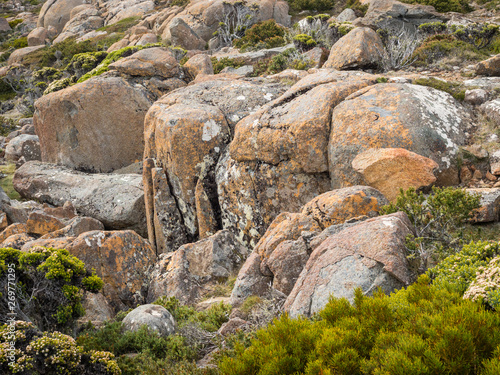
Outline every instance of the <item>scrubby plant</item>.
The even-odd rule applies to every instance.
[[[463,297],[476,301],[481,302],[497,311],[500,306],[500,257],[497,256],[488,263],[487,265],[479,267],[477,273],[475,280],[470,284]]]
[[[415,57],[415,65],[420,66],[426,66],[435,63],[444,58],[450,58],[455,59],[457,63],[479,61],[488,57],[488,53],[480,51],[472,45],[461,40],[457,40],[454,36],[450,35],[437,34],[429,37],[415,50],[414,59]]]
[[[277,24],[272,18],[271,20],[260,22],[252,26],[250,29],[246,30],[245,34],[242,38],[233,40],[234,46],[242,51],[267,48],[273,48],[285,45],[285,29]]]
[[[418,34],[412,32],[403,26],[397,31],[391,32],[383,29],[379,29],[378,32],[382,39],[385,48],[385,52],[382,57],[383,68],[385,71],[394,70],[399,70],[409,66],[414,63],[417,58],[413,55],[416,49],[421,42]]]
[[[438,12],[455,12],[464,13],[472,11],[472,9],[469,4],[469,0],[402,0],[402,2],[412,4],[432,5]]]
[[[356,290],[353,306],[345,299],[331,298],[319,315],[310,320],[302,318],[290,319],[286,314],[276,320],[268,327],[258,331],[248,345],[243,342],[224,352],[219,361],[220,373],[224,375],[277,374],[308,374],[441,374],[445,373],[466,374],[482,374],[484,368],[492,368],[498,353],[496,349],[500,343],[500,315],[484,310],[480,304],[464,299],[457,293],[431,285],[429,277],[423,274],[415,284],[387,296],[378,291],[373,297],[364,296],[360,288]]]
[[[414,81],[415,84],[434,88],[438,90],[446,92],[453,96],[457,100],[463,101],[465,97],[465,89],[462,84],[453,82],[446,81],[438,79],[432,77],[430,78],[419,78]]]
[[[224,57],[220,59],[214,57],[211,59],[214,71],[214,75],[219,73],[226,67],[232,67],[237,69],[238,68],[245,65],[245,64],[244,60],[236,58],[237,59],[233,59],[226,57]]]
[[[498,34],[499,26],[494,24],[488,24],[471,23],[473,24],[461,25],[453,25],[450,27],[452,35],[457,39],[463,41],[472,45],[479,49],[485,48],[489,46],[493,40]]]
[[[245,33],[252,24],[258,11],[258,6],[246,6],[244,2],[237,1],[233,4],[223,3],[222,14],[219,15],[219,26],[217,30],[213,35],[218,38],[221,46],[227,46],[232,44],[234,40],[244,37]]]
[[[95,76],[98,76],[107,71],[110,64],[117,61],[122,58],[129,56],[142,49],[156,47],[160,46],[160,44],[149,44],[142,46],[136,46],[126,47],[110,53],[102,60],[100,64],[90,71],[79,78],[77,82],[80,83],[85,81]]]
[[[361,4],[359,0],[347,0],[346,4],[346,8],[348,8],[353,9],[358,17],[364,17],[370,5],[366,4]]]
[[[0,135],[5,137],[6,136],[16,128],[16,125],[14,120],[3,116],[0,116]]]
[[[294,44],[296,48],[297,49],[303,52],[307,51],[313,48],[317,45],[317,43],[310,35],[304,34],[299,34],[295,36],[294,35],[293,40]]]
[[[65,69],[69,74],[74,75],[78,78],[87,73],[98,66],[107,56],[107,52],[101,51],[91,52],[78,54],[74,55],[68,64]]]
[[[470,194],[463,189],[432,187],[432,193],[428,197],[421,192],[417,192],[414,188],[410,188],[406,191],[401,190],[395,202],[381,208],[381,214],[388,214],[401,211],[406,213],[414,227],[416,235],[410,235],[407,239],[406,246],[410,253],[410,259],[414,260],[420,274],[425,272],[430,264],[442,259],[447,256],[460,250],[464,240],[462,228],[467,221],[473,217],[473,210],[479,208],[480,196]]]
[[[6,82],[2,79],[0,77],[0,101],[6,101],[12,99],[16,96],[16,93],[11,86],[11,85]]]
[[[327,11],[331,10],[335,4],[335,0],[287,0],[292,10],[298,12],[306,10],[311,11],[316,11],[320,12]]]
[[[24,21],[21,19],[15,19],[13,20],[8,22],[10,27],[13,29],[18,25]]]
[[[98,287],[103,285],[85,267],[84,263],[64,250],[40,247],[34,247],[28,252],[22,252],[16,249],[6,248],[0,249],[0,273],[1,281],[0,285],[2,305],[0,309],[3,319],[7,319],[7,312],[15,312],[20,319],[33,322],[41,329],[63,329],[70,328],[76,318],[84,315],[84,311],[81,301],[84,290],[98,291]]]
[[[101,375],[120,375],[121,371],[116,362],[112,353],[92,350],[87,351],[77,345],[75,340],[71,337],[58,332],[40,332],[31,322],[13,321],[11,323],[0,326],[0,373],[7,374],[30,375],[34,374]]]

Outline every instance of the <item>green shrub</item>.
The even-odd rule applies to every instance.
[[[306,10],[313,11],[328,11],[332,9],[335,4],[335,0],[287,0],[292,10],[298,12]]]
[[[346,4],[346,8],[348,8],[353,9],[358,17],[364,17],[370,5],[366,4],[361,4],[359,0],[347,0]]]
[[[457,39],[463,41],[472,45],[479,49],[485,48],[489,46],[497,34],[498,36],[499,27],[498,25],[492,24],[472,23],[474,24],[460,25],[451,25],[452,35]]]
[[[252,26],[250,29],[246,30],[245,34],[242,38],[233,40],[233,45],[237,48],[243,51],[250,50],[273,48],[285,45],[286,43],[284,38],[285,34],[285,29],[277,24],[272,18],[271,20],[260,22]]]
[[[438,22],[434,22],[426,23],[419,25],[418,30],[426,34],[430,34],[433,35],[438,34],[442,34],[446,32],[448,28],[447,24],[443,22],[439,21]]]
[[[10,85],[1,78],[0,79],[0,101],[6,101],[12,99],[16,96],[16,92],[14,91]],[[1,129],[0,131],[0,135],[4,135],[2,134],[1,133]]]
[[[381,214],[387,214],[402,211],[407,214],[416,231],[416,236],[410,235],[407,239],[407,247],[411,254],[410,258],[415,261],[419,273],[425,272],[430,264],[442,259],[447,256],[460,250],[463,242],[462,226],[473,216],[473,210],[479,207],[480,196],[467,193],[465,189],[443,188],[433,187],[431,195],[426,196],[421,192],[416,192],[413,187],[405,191],[401,190],[395,202],[381,208]]]
[[[459,294],[430,285],[430,279],[425,274],[414,284],[389,296],[377,291],[373,297],[365,297],[360,289],[356,290],[354,306],[345,299],[332,298],[316,319],[290,319],[286,314],[266,328],[258,331],[248,347],[241,343],[223,353],[218,366],[222,375],[323,374],[481,374],[483,368],[495,368],[498,357],[497,348],[500,342],[500,315],[484,310],[480,304],[461,298]]]
[[[11,46],[16,49],[20,49],[23,48],[28,47],[27,37],[20,37],[12,42]]]
[[[464,13],[472,11],[472,9],[469,4],[469,0],[402,0],[402,2],[412,4],[432,5],[438,12],[455,12]]]
[[[42,329],[62,329],[71,328],[74,320],[85,313],[81,303],[83,289],[88,290],[82,283],[82,279],[91,275],[86,271],[84,263],[77,258],[69,254],[68,250],[63,250],[40,247],[34,247],[28,253],[9,248],[0,248],[0,264],[8,265],[8,269],[0,268],[1,281],[0,285],[2,305],[0,308],[5,320],[7,311],[13,308],[20,317],[25,317],[36,323]],[[10,301],[10,295],[15,295],[15,307]],[[94,285],[93,291],[97,291]]]
[[[480,51],[472,45],[463,41],[457,39],[451,35],[446,35],[439,34],[429,37],[415,50],[414,57],[416,66],[426,66],[437,62],[445,57],[454,58],[458,61],[465,62],[476,61],[480,61],[488,57],[488,53]]]
[[[211,59],[214,71],[214,75],[219,73],[226,67],[232,67],[236,69],[245,65],[245,61],[241,59],[233,59],[226,57],[219,59],[212,57]]]
[[[453,96],[456,100],[463,101],[465,98],[465,88],[459,83],[455,83],[442,80],[431,77],[432,78],[419,78],[414,81],[415,84],[434,88],[438,90],[446,92]]]
[[[72,375],[83,374],[106,375],[120,375],[121,372],[112,354],[108,352],[96,351],[91,350],[87,351],[77,345],[73,338],[58,332],[41,332],[31,323],[20,321],[0,326],[0,373],[5,374],[18,374],[22,375],[35,374],[65,374]],[[15,350],[10,352],[11,344],[14,343]],[[12,361],[13,366],[8,365]]]
[[[23,22],[23,20],[21,19],[16,19],[8,22],[10,27],[13,29],[19,24]]]
[[[114,33],[112,32],[121,33],[125,32],[128,30],[132,27],[139,23],[141,19],[141,17],[130,17],[121,20],[113,24],[102,27],[97,30],[100,31],[105,31],[109,34]]]
[[[68,64],[65,69],[68,73],[72,75],[76,75],[78,78],[96,68],[107,56],[107,52],[101,51],[93,52],[82,53],[74,55]]]
[[[295,36],[294,35],[293,40],[294,44],[297,49],[301,51],[307,51],[313,48],[317,45],[317,43],[310,35],[304,34],[299,34]]]

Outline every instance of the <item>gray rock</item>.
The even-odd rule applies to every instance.
[[[473,188],[471,189],[467,189],[466,191],[471,194],[478,194],[481,198],[480,203],[480,207],[474,212],[474,216],[471,222],[478,223],[482,223],[493,222],[498,221],[500,213],[500,188]]]
[[[464,81],[464,85],[467,87],[476,88],[480,88],[485,90],[490,91],[500,88],[500,77],[483,77],[481,78],[476,78]]]
[[[152,330],[156,331],[161,336],[167,336],[172,335],[175,331],[175,320],[168,310],[166,310],[163,306],[150,304],[146,304],[138,307],[133,310],[124,318],[123,323],[125,330],[133,331],[137,331],[141,326],[146,325]]]
[[[0,32],[7,32],[11,30],[11,28],[6,18],[2,17],[0,17]]]
[[[482,105],[481,105],[480,109],[489,119],[491,121],[498,127],[500,126],[500,99],[497,99],[487,102]]]
[[[25,161],[37,160],[41,160],[41,156],[39,138],[35,135],[25,134],[21,134],[10,141],[7,145],[5,151],[5,155],[6,159],[15,162],[24,156]]]
[[[142,177],[137,175],[91,174],[79,172],[60,166],[33,161],[25,164],[17,170],[14,179],[14,187],[23,197],[37,200],[57,206],[62,206],[66,201],[70,201],[79,213],[99,220],[109,229],[131,229],[144,236],[147,232],[145,219],[144,202],[144,193],[142,187]]]
[[[218,232],[214,235],[194,243],[183,245],[176,251],[172,253],[162,254],[152,274],[152,280],[149,287],[147,301],[151,302],[162,296],[175,297],[185,304],[191,304],[204,294],[204,286],[219,281],[225,280],[236,272],[247,256],[247,250],[241,246],[231,232],[224,230]]]
[[[259,61],[270,58],[283,52],[287,49],[295,47],[292,43],[283,47],[279,47],[270,49],[265,49],[257,51],[252,51],[243,53],[239,53],[236,49],[230,52],[221,52],[212,55],[219,60],[223,58],[238,59],[242,61],[247,65],[251,65]]]
[[[331,295],[337,298],[347,298],[352,304],[354,297],[354,289],[360,287],[364,294],[370,295],[380,287],[386,294],[405,286],[409,285],[415,278],[410,271],[406,256],[406,248],[405,244],[406,236],[412,233],[412,226],[406,214],[400,212],[367,220],[346,229],[326,239],[314,250],[286,302],[283,308],[293,316],[304,315],[308,316],[321,310],[326,304]]]
[[[471,90],[466,90],[465,95],[465,97],[464,101],[470,104],[475,105],[480,105],[484,103],[488,100],[489,96],[488,92],[486,90],[482,89],[475,89]]]
[[[347,8],[348,9],[344,9],[336,18],[336,21],[340,23],[353,21],[357,18],[355,13],[353,9]]]

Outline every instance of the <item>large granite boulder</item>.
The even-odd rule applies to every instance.
[[[153,331],[156,331],[161,336],[167,336],[172,335],[175,331],[175,320],[168,310],[166,310],[163,306],[151,304],[147,304],[139,306],[127,314],[127,315],[123,320],[124,329],[128,331],[137,331],[144,325]]]
[[[408,265],[405,242],[407,235],[412,234],[412,226],[406,214],[400,212],[394,214],[377,217],[347,228],[327,238],[313,251],[285,303],[284,309],[294,317],[301,315],[308,316],[321,310],[327,303],[330,296],[338,298],[346,298],[352,303],[354,299],[354,289],[360,287],[364,294],[371,295],[380,287],[386,294],[410,284],[414,279]]]
[[[440,166],[436,171],[437,185],[453,185],[458,184],[457,154],[459,147],[466,144],[471,124],[471,114],[450,95],[442,91],[419,85],[388,83],[373,86],[359,91],[337,106],[333,111],[328,156],[332,187],[336,188],[363,183],[359,174],[353,169],[351,164],[356,155],[370,148],[402,148],[433,160]]]
[[[33,161],[26,163],[16,171],[13,182],[15,188],[23,197],[33,199],[61,207],[66,201],[70,201],[79,213],[99,220],[109,229],[132,229],[143,235],[147,234],[144,205],[144,195],[141,175],[130,174],[126,175],[112,174],[90,174],[79,172],[60,166]]]
[[[83,4],[85,4],[86,0],[47,0],[43,5],[40,11],[38,22],[38,27],[43,27],[47,29],[51,26],[57,30],[57,33],[60,33],[63,29],[65,25],[70,19],[71,12],[73,8]]]
[[[118,77],[97,77],[59,91],[44,96],[35,102],[34,124],[40,141],[42,161],[60,164],[79,170],[97,172],[109,172],[126,166],[142,158],[144,148],[143,143],[144,117],[151,104],[144,89],[139,88]]]

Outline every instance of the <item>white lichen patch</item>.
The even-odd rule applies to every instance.
[[[268,94],[264,95],[264,99],[268,100],[268,101],[272,100],[273,96],[273,94],[271,93],[266,93]]]
[[[220,134],[221,128],[214,120],[210,120],[206,122],[205,122],[203,127],[202,134],[202,140],[205,141],[210,141],[214,138]]]
[[[246,97],[242,95],[240,97],[239,95],[236,99],[236,100],[241,101],[247,100],[246,99]]]
[[[389,219],[384,219],[382,222],[384,225],[391,228],[395,226],[395,222],[394,224],[393,220]]]

